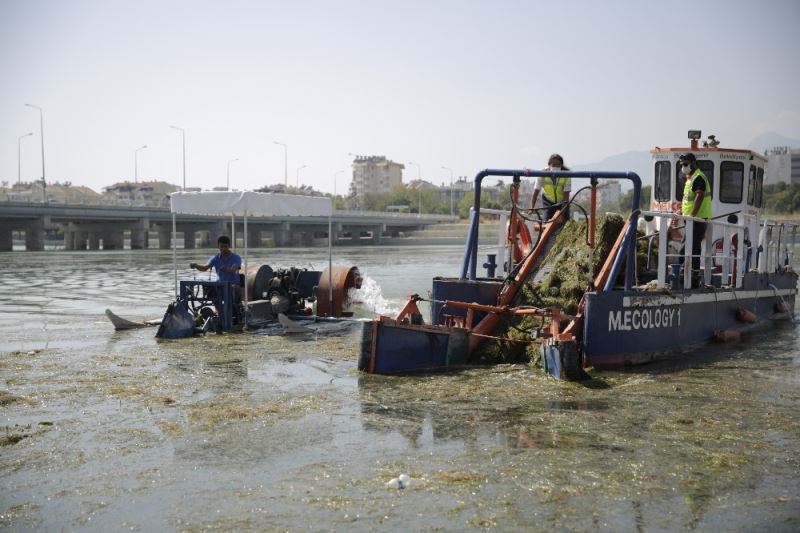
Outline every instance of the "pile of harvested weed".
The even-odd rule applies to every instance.
[[[530,280],[525,284],[514,302],[515,306],[531,306],[539,308],[555,307],[567,314],[575,314],[582,297],[603,265],[624,225],[624,220],[620,214],[607,213],[598,217],[595,249],[587,247],[587,222],[570,220],[564,225],[557,236],[554,244],[542,260],[538,271],[547,273],[538,281]],[[487,339],[471,356],[471,364],[489,364],[534,362],[538,364],[539,354],[539,342],[531,338],[530,331],[549,324],[548,320],[530,315],[504,317],[493,334],[506,340]],[[644,265],[644,259],[639,257],[637,264]]]

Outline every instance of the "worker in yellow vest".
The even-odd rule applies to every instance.
[[[531,207],[533,210],[540,193],[543,192],[542,197],[543,206],[546,210],[546,220],[550,220],[555,214],[557,210],[562,209],[565,219],[569,220],[569,197],[571,190],[571,178],[551,176],[546,176],[537,178],[534,188],[531,201]],[[565,167],[563,159],[559,154],[552,154],[548,161],[548,167],[543,170],[547,171],[549,170],[556,171],[567,171],[570,169]]]
[[[707,220],[712,217],[712,191],[710,182],[703,172],[698,168],[695,155],[691,153],[685,153],[679,157],[679,164],[685,179],[681,209],[682,215]],[[693,277],[699,277],[700,263],[701,243],[706,233],[708,223],[695,220],[693,224],[692,251],[692,269]]]

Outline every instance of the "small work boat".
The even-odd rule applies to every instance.
[[[306,326],[295,324],[293,318],[307,318],[313,315],[319,320],[350,317],[348,292],[361,286],[361,276],[356,266],[333,265],[331,235],[332,202],[330,198],[255,192],[202,191],[198,192],[177,192],[170,195],[173,229],[173,261],[175,296],[161,320],[138,323],[124,319],[107,310],[106,314],[117,329],[127,329],[147,325],[158,325],[157,337],[169,339],[188,337],[198,333],[256,329],[279,324],[288,332],[295,333],[307,330]],[[196,276],[179,280],[176,248],[177,214],[199,215],[230,218],[234,229],[236,216],[243,218],[244,238],[243,269],[239,284]],[[248,264],[248,221],[250,217],[320,217],[328,221],[328,267],[322,271],[291,267],[276,269],[264,264]]]
[[[721,148],[713,135],[700,147],[700,131],[692,130],[690,146],[652,149],[654,184],[650,211],[639,211],[642,184],[638,175],[631,172],[566,172],[489,169],[479,172],[474,179],[474,201],[460,276],[453,278],[435,277],[429,299],[413,294],[397,316],[379,316],[364,325],[358,366],[362,371],[385,374],[446,369],[480,362],[482,346],[493,342],[504,348],[521,343],[537,347],[543,369],[554,377],[573,380],[585,378],[587,368],[617,368],[675,356],[685,349],[712,340],[734,340],[743,331],[768,321],[792,319],[799,278],[791,267],[798,225],[770,222],[761,218],[765,157],[750,150]],[[565,224],[586,224],[586,253],[597,253],[597,189],[608,180],[627,180],[634,186],[630,212],[602,250],[602,257],[570,309],[529,302],[525,287],[542,276],[547,259],[561,251],[555,244]],[[565,221],[560,212],[549,221],[537,220],[538,212],[517,205],[521,179],[543,177],[588,178],[591,197],[584,222]],[[692,224],[703,221],[679,214],[684,180],[678,162],[681,155],[692,153],[711,184],[713,212],[720,214],[710,220],[700,255],[702,284],[692,287]],[[496,214],[508,229],[506,242],[484,264],[487,277],[478,277],[478,237],[481,215]],[[481,184],[486,177],[510,177],[511,211],[486,210],[481,207]],[[417,303],[428,299],[432,310],[426,323]],[[521,334],[509,335],[507,325],[513,321]],[[567,203],[577,208],[577,192]]]

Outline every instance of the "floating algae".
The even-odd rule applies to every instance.
[[[538,308],[558,308],[563,313],[573,315],[577,312],[581,299],[602,267],[625,223],[621,214],[607,213],[599,216],[597,221],[596,244],[593,250],[587,246],[587,221],[570,220],[562,228],[556,237],[553,245],[542,259],[536,271],[524,285],[514,302],[514,306],[530,306]],[[503,317],[494,334],[502,340],[487,339],[471,356],[471,363],[476,364],[485,364],[539,362],[539,340],[531,338],[531,331],[548,325],[548,320],[530,315],[520,316],[507,315]],[[640,246],[637,255],[646,254],[646,246]],[[637,265],[645,265],[644,257],[637,257]]]

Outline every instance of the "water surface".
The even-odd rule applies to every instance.
[[[102,314],[105,307],[134,320],[160,316],[173,291],[171,251],[2,253],[6,269],[0,295],[0,409],[3,420],[0,451],[0,527],[16,530],[375,530],[664,530],[797,531],[800,527],[800,337],[794,324],[772,325],[745,335],[738,345],[710,345],[677,361],[624,372],[598,372],[588,385],[555,382],[528,365],[510,365],[433,375],[397,377],[362,375],[356,369],[360,328],[336,325],[307,337],[244,334],[211,335],[178,341],[156,341],[152,328],[115,333]],[[357,264],[368,282],[357,315],[399,310],[407,293],[427,294],[432,275],[456,275],[461,264],[462,247],[336,248],[335,262]],[[325,267],[325,250],[274,249],[251,252],[248,260],[278,266]],[[414,478],[408,490],[386,489],[385,483],[403,472]],[[179,264],[205,259],[213,251],[179,251]]]

